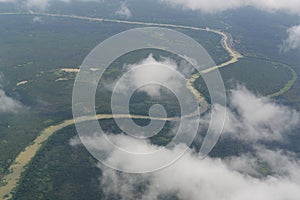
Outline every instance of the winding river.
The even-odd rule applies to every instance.
[[[37,138],[20,153],[14,160],[9,168],[9,172],[2,178],[5,180],[6,184],[0,187],[0,199],[8,199],[12,198],[13,192],[16,188],[21,178],[22,173],[41,147],[45,141],[56,132],[64,128],[74,124],[74,119],[70,119],[62,122],[56,125],[50,126],[44,129]],[[223,46],[230,55],[231,59],[219,65],[204,70],[200,73],[208,73],[219,68],[227,66],[236,62],[242,57],[238,52],[234,50],[232,46],[232,42],[229,36],[225,33],[219,30],[180,25],[168,24],[155,23],[121,20],[117,20],[101,18],[94,18],[81,16],[57,14],[28,12],[30,13],[0,13],[0,15],[22,15],[45,16],[65,18],[70,18],[82,20],[118,23],[138,25],[149,26],[154,26],[170,28],[177,28],[188,29],[196,31],[205,31],[214,33],[220,35],[222,38],[221,42]],[[204,98],[194,86],[195,81],[202,75],[198,74],[194,74],[191,78],[187,80],[187,87],[195,96],[197,100],[201,106],[201,113],[208,111],[208,104]],[[149,119],[149,116],[129,115],[122,115],[100,114],[96,116],[99,120],[103,119],[124,118],[145,119]],[[169,121],[178,120],[178,118],[163,118],[165,119],[155,118],[158,120],[164,120]],[[94,119],[94,117],[85,117],[79,120],[83,121],[81,122],[88,121]]]

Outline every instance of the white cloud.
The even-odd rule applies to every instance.
[[[131,11],[128,7],[128,5],[124,2],[122,2],[120,8],[116,11],[116,15],[120,16],[120,17],[128,19],[129,18],[132,16],[132,12]]]
[[[102,170],[101,187],[107,200],[112,196],[121,199],[140,199],[148,200],[158,199],[165,195],[174,195],[181,199],[199,200],[199,198],[209,200],[214,200],[218,199],[227,200],[249,200],[253,199],[262,200],[296,200],[300,199],[300,163],[296,154],[279,150],[270,150],[263,146],[256,146],[254,142],[254,152],[226,158],[207,158],[199,161],[197,153],[190,149],[176,162],[172,165],[156,172],[144,174],[135,174],[121,173],[103,166],[101,163],[99,166]],[[231,97],[228,117],[232,121],[225,130],[230,130],[231,134],[245,140],[269,139],[272,134],[277,135],[276,128],[283,129],[289,128],[294,123],[294,111],[275,103],[270,100],[256,96],[244,88],[241,87],[233,91]],[[140,152],[152,152],[160,148],[161,153],[152,159],[142,162],[140,160],[132,159],[114,148],[102,144],[104,140],[103,138],[92,138],[84,143],[106,151],[107,155],[106,161],[125,168],[142,169],[147,166],[162,162],[164,160],[177,154],[183,148],[185,148],[184,144],[179,145],[172,149],[162,148],[154,145],[147,141],[132,138],[125,135],[108,135],[110,141],[118,146],[129,151]],[[264,132],[264,127],[268,127],[268,137],[263,133],[261,137],[257,132],[261,131]],[[71,140],[72,145],[80,144],[78,139]],[[242,129],[244,135],[238,135]],[[255,134],[251,135],[254,128]],[[238,123],[233,128],[234,123]],[[245,130],[241,127],[245,125]]]
[[[42,22],[42,21],[41,17],[34,17],[33,20],[33,22]]]
[[[0,0],[0,4],[1,3],[14,2],[16,0]]]
[[[47,0],[42,0],[44,1],[38,0],[27,0],[25,3],[26,7],[30,9],[32,9],[37,8],[42,10],[46,9],[46,8],[48,5],[49,1]]]
[[[258,163],[258,160],[256,156],[255,158],[252,154],[248,153],[249,154],[243,154],[239,156],[233,156],[225,158],[224,161],[228,166],[231,170],[237,171],[243,174],[258,177],[263,177],[263,176],[257,167]]]
[[[31,9],[36,10],[46,10],[50,3],[55,1],[66,2],[64,3],[69,3],[73,1],[91,2],[103,2],[103,0],[0,0],[0,3],[7,3],[5,2],[12,3],[16,3],[20,4],[24,6],[28,9],[31,10]]]
[[[216,113],[221,112],[222,109],[226,109],[227,113],[227,116],[225,120],[224,131],[224,135],[249,142],[255,142],[259,140],[271,141],[276,140],[281,140],[284,134],[289,131],[296,127],[299,122],[299,113],[285,106],[277,104],[273,102],[269,99],[264,97],[260,97],[255,95],[249,91],[244,87],[240,87],[236,90],[232,90],[231,95],[229,98],[229,108],[219,107],[221,106],[215,106]]]
[[[284,0],[286,1],[278,0],[268,0],[264,1],[258,0],[225,0],[227,1],[221,0],[159,0],[162,2],[174,6],[178,6],[187,9],[195,10],[199,10],[200,12],[212,14],[221,12],[250,6],[263,11],[272,12],[283,11],[292,14],[300,15],[300,0]],[[285,52],[289,50],[296,49],[300,47],[300,25],[289,28],[287,31],[289,35],[287,39],[283,43],[281,50]]]
[[[257,148],[255,155],[243,155],[239,157],[229,157],[224,160],[217,158],[208,158],[200,161],[194,151],[190,150],[181,158],[171,166],[162,170],[152,173],[136,175],[125,173],[121,173],[98,164],[102,171],[101,186],[107,199],[114,196],[118,195],[120,199],[159,199],[160,196],[173,194],[182,199],[198,200],[200,197],[207,200],[223,199],[224,200],[237,200],[241,199],[246,200],[250,199],[267,200],[280,200],[284,199],[293,200],[298,200],[300,197],[300,163],[292,153],[284,153],[281,151],[274,151],[263,148]],[[163,149],[163,152],[155,159],[147,163],[134,160],[128,159],[113,149],[108,150],[109,154],[108,159],[120,164],[132,167],[143,167],[152,163],[161,161],[167,156],[171,156],[181,149],[175,147],[173,150]],[[139,140],[132,142],[132,138],[124,135],[110,137],[111,141],[120,145],[133,149],[136,147],[144,150],[148,152],[156,149],[157,147],[143,142]],[[275,175],[264,176],[260,170],[261,166],[260,162],[265,162],[267,168]]]
[[[296,26],[294,26],[290,28],[287,30],[288,36],[288,37],[286,40],[285,39],[281,48],[284,52],[295,49],[300,48],[300,25]]]
[[[280,158],[284,160],[280,165],[275,167],[274,172],[277,168],[281,168],[284,173],[277,173],[277,175],[260,178],[256,178],[247,174],[250,167],[246,168],[242,168],[250,163],[248,158],[256,159],[250,156],[238,157],[240,165],[234,164],[238,158],[223,160],[216,158],[208,158],[204,160],[199,160],[195,152],[189,151],[180,159],[168,168],[149,174],[135,175],[124,173],[120,173],[99,165],[103,172],[101,188],[109,199],[109,196],[118,194],[121,199],[157,199],[162,195],[174,194],[181,199],[185,199],[198,200],[199,198],[209,200],[221,199],[226,200],[246,200],[250,199],[267,200],[280,200],[284,199],[297,200],[300,198],[300,181],[299,176],[290,176],[299,172],[300,166],[298,161],[279,152],[269,150],[262,153],[257,152],[258,155],[272,155],[272,157],[268,157],[271,162],[276,162],[276,158]],[[133,160],[128,160],[122,155],[112,151],[109,158],[123,165],[132,166],[142,166],[150,163],[137,162]],[[178,149],[170,150],[164,149],[164,151],[157,159],[150,162],[162,160],[167,156],[172,156]],[[252,167],[254,172],[259,169],[258,159],[252,161]],[[122,136],[124,144],[131,145],[130,139],[126,136]],[[140,143],[145,149],[152,150],[153,146]]]
[[[48,7],[50,2],[53,1],[59,1],[67,3],[73,1],[71,0],[26,0],[22,1],[18,0],[0,0],[0,3],[6,2],[11,3],[17,3],[24,6],[28,9],[30,10],[33,9],[44,10]]]
[[[10,97],[8,97],[4,91],[5,90],[0,89],[0,112],[11,113],[15,113],[21,109],[22,107],[21,103],[17,101]]]
[[[295,153],[291,152],[285,152],[281,150],[273,151],[267,149],[259,148],[258,147],[258,151],[259,153],[257,155],[259,159],[265,161],[276,175],[288,177],[298,184],[300,184],[300,163],[299,159],[295,159],[295,158],[299,158]]]
[[[213,13],[240,8],[248,6],[254,7],[258,9],[263,10],[270,12],[277,11],[286,11],[291,13],[298,14],[300,13],[300,1],[296,0],[288,0],[284,1],[280,0],[270,0],[266,1],[256,0],[226,0],[228,1],[220,0],[160,0],[163,2],[172,5],[177,6],[181,6],[185,8],[194,10],[198,10],[205,13]]]
[[[288,0],[284,1],[280,0],[270,0],[266,1],[254,0],[229,0],[227,1],[219,0],[165,0],[160,0],[161,2],[166,3],[172,5],[194,10],[199,10],[206,13],[214,13],[249,6],[255,7],[255,8],[271,12],[276,11],[285,11],[290,13],[299,14],[300,12],[300,2],[297,0]],[[45,9],[50,1],[56,1],[71,2],[76,0],[24,0],[23,3],[29,6],[29,8]],[[121,6],[119,11],[122,16],[132,16],[130,11],[124,2],[120,4]],[[103,0],[77,0],[75,1],[90,2],[103,2]],[[17,0],[0,0],[0,2],[21,2]]]
[[[127,91],[122,86],[127,88],[130,86],[136,88],[140,91],[146,92],[149,96],[153,97],[157,97],[161,96],[162,86],[169,88],[167,89],[172,89],[174,93],[178,94],[181,90],[186,90],[185,84],[182,84],[181,78],[178,75],[178,73],[182,73],[183,77],[184,76],[192,71],[188,70],[188,66],[184,70],[186,71],[179,72],[179,67],[183,66],[177,66],[177,64],[167,59],[163,61],[156,61],[151,54],[149,57],[136,64],[123,66],[126,70],[126,71],[130,72],[127,78],[123,80],[119,84],[120,88],[117,89],[118,92]],[[139,87],[145,83],[151,83],[149,82],[155,83],[159,83],[159,85],[155,84],[145,85],[147,86]]]
[[[0,114],[1,112],[8,113],[14,113],[18,112],[22,107],[22,105],[19,101],[12,99],[14,98],[9,97],[2,88],[2,84],[4,81],[4,77],[2,73],[0,71]]]

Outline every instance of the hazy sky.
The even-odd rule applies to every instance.
[[[204,13],[212,14],[244,7],[253,7],[270,13],[279,11],[284,12],[291,14],[300,15],[300,0],[268,0],[264,1],[258,0],[197,0],[159,0],[157,1],[163,4],[170,5],[170,8],[175,7],[194,10]],[[46,11],[48,6],[51,1],[59,1],[67,3],[71,3],[75,1],[79,1],[88,3],[93,2],[105,3],[108,0],[26,0],[22,1],[18,0],[0,0],[0,2],[11,2],[22,6],[28,9],[37,9],[42,11]],[[281,50],[286,52],[290,50],[296,49],[300,47],[300,25],[292,27],[287,30],[288,37],[283,43]],[[115,8],[115,14],[120,17],[128,19],[135,14],[130,8],[130,1],[125,1],[120,1],[119,6]]]

